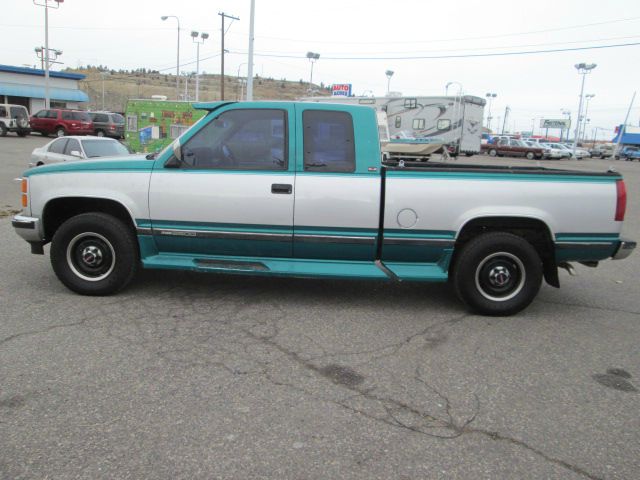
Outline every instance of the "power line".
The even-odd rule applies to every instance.
[[[640,38],[639,34],[630,36],[612,37],[606,38],[590,39],[569,41],[551,42],[531,44],[526,44],[502,46],[494,46],[471,48],[441,49],[427,50],[396,52],[376,52],[379,54],[412,54],[444,52],[458,52],[484,50],[490,50],[512,48],[539,47],[557,45],[568,45],[592,42],[600,42],[618,40],[627,40]],[[296,53],[283,51],[263,51],[262,54],[288,54],[297,55]],[[323,58],[329,58],[325,56],[335,54],[332,52],[323,53]],[[357,55],[357,53],[345,52],[340,52],[346,55],[348,54]]]
[[[298,42],[324,44],[355,45],[364,45],[381,44],[385,45],[394,44],[414,44],[427,43],[429,44],[456,41],[500,38],[562,31],[617,23],[640,20],[640,16],[624,18],[592,23],[574,25],[522,32],[518,32],[501,34],[476,36],[443,38],[430,40],[392,41],[360,41],[356,42],[342,41],[316,40],[305,39],[303,40],[279,37],[261,36],[256,38],[266,39],[279,40],[290,42]],[[238,35],[246,36],[246,34],[234,33]]]
[[[569,48],[508,52],[495,52],[472,54],[448,55],[414,56],[371,57],[332,57],[322,56],[323,60],[410,60],[433,59],[468,58],[526,55],[532,54],[551,53],[574,51],[580,51],[602,49],[623,47],[636,46],[640,45],[640,41],[631,43],[617,44],[594,46],[590,46]],[[291,55],[265,54],[255,53],[255,56],[263,57],[282,58],[294,58],[299,59],[306,58],[301,55]],[[232,51],[229,53],[246,55],[246,52],[236,51]]]

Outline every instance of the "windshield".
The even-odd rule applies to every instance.
[[[11,107],[10,108],[10,112],[11,118],[17,119],[22,118],[28,118],[28,113],[26,109],[27,108],[21,107],[13,106]]]
[[[82,140],[83,147],[88,158],[92,158],[108,156],[117,156],[130,154],[130,151],[123,145],[117,141],[101,140]]]

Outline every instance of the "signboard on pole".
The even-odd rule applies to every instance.
[[[540,124],[540,128],[551,129],[569,129],[571,125],[571,119],[541,119]]]
[[[348,97],[351,96],[352,86],[352,84],[334,84],[331,89],[332,91],[332,96],[344,96]]]

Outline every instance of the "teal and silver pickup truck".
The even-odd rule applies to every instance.
[[[375,112],[366,106],[285,102],[214,103],[196,104],[208,113],[160,154],[120,159],[102,159],[43,166],[26,171],[22,180],[23,212],[12,219],[16,232],[31,244],[32,253],[44,253],[43,246],[51,241],[50,257],[55,274],[70,289],[84,295],[110,295],[131,282],[138,268],[188,270],[259,275],[443,282],[449,279],[457,294],[473,311],[490,315],[509,315],[524,309],[535,297],[543,280],[558,288],[558,267],[570,268],[571,260],[593,266],[603,259],[623,259],[631,253],[636,243],[619,237],[626,208],[625,183],[616,172],[589,173],[551,169],[437,164],[382,164]]]

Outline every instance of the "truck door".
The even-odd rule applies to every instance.
[[[172,155],[162,155],[152,173],[149,194],[150,224],[157,248],[161,252],[250,257],[291,257],[292,251],[295,164],[293,160],[295,131],[293,107],[265,103],[263,107],[242,107],[230,105],[210,113],[202,123],[186,134],[181,142],[181,163]]]
[[[297,170],[295,190],[294,237],[294,257],[301,258],[332,260],[374,260],[379,221],[380,179],[379,167],[380,157],[379,143],[377,137],[375,111],[367,109],[350,109],[346,106],[297,105],[296,109],[297,131],[302,133],[297,140]]]

